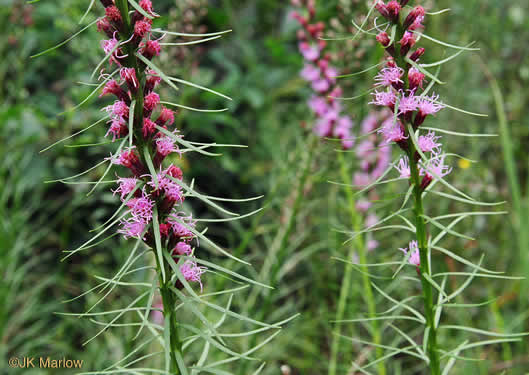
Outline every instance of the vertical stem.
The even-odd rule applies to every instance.
[[[165,262],[159,263],[158,257],[155,255],[157,267],[157,273],[159,277],[160,292],[162,299],[164,320],[169,323],[170,370],[172,374],[180,375],[180,370],[178,365],[177,356],[182,358],[182,345],[179,338],[177,317],[174,310],[176,305],[175,296],[171,290],[171,278],[167,277],[164,283],[162,276],[162,266],[167,276],[171,273],[171,269]],[[144,91],[146,75],[142,64],[139,63],[136,54],[136,50],[132,48],[130,43],[125,43],[123,47],[127,55],[127,65],[134,68],[138,82],[138,89],[133,94],[133,98],[136,103],[134,110],[133,133],[128,135],[133,138],[135,145],[141,146],[144,139],[140,136],[143,124],[144,108]],[[122,40],[126,40],[131,36],[133,31],[129,11],[128,0],[116,0],[115,4],[119,10],[124,24],[125,31],[121,36]],[[139,155],[144,165],[146,164],[142,152]]]
[[[351,261],[356,250],[358,254],[362,274],[363,292],[367,305],[369,317],[376,317],[376,306],[367,267],[363,265],[367,263],[366,250],[362,236],[358,235],[350,247],[348,256],[348,260]],[[341,287],[336,317],[336,321],[343,320],[346,302],[352,281],[353,266],[346,263],[344,277]],[[354,194],[350,188],[346,188],[348,207],[351,219],[351,224],[355,232],[362,230],[362,220],[356,209]],[[329,375],[335,375],[336,371],[336,360],[338,353],[339,337],[336,336],[337,339],[333,340],[331,351],[331,361],[329,371]],[[338,151],[338,155],[340,166],[341,176],[344,184],[350,184],[351,179],[342,153]],[[374,320],[371,323],[373,340],[376,345],[381,345],[381,336],[378,321]],[[378,369],[379,375],[386,375],[386,370],[383,361],[378,363]],[[376,347],[375,351],[377,359],[383,356],[382,348]],[[337,332],[341,333],[341,325],[337,322]]]
[[[416,224],[416,231],[417,239],[420,255],[420,277],[422,286],[424,307],[426,318],[426,324],[429,329],[427,347],[427,352],[430,362],[429,366],[432,375],[441,375],[439,355],[437,347],[437,335],[434,318],[434,302],[432,284],[422,275],[430,273],[430,267],[428,253],[428,248],[426,226],[425,226],[421,184],[419,173],[418,163],[415,159],[416,149],[412,142],[409,140],[409,158],[411,177],[413,185],[414,205],[414,212]]]

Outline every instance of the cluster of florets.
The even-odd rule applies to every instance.
[[[388,20],[390,25],[400,25],[399,29],[404,31],[392,41],[387,32],[381,30],[376,38],[388,54],[386,64],[375,78],[375,89],[371,104],[388,108],[394,113],[394,117],[382,125],[379,131],[386,143],[397,143],[407,155],[400,159],[395,167],[398,171],[401,178],[410,179],[412,175],[410,168],[410,158],[413,158],[418,167],[418,172],[422,179],[420,183],[421,192],[427,188],[433,179],[444,177],[451,172],[451,168],[444,164],[444,157],[439,137],[432,131],[417,137],[417,149],[412,156],[410,148],[410,137],[408,124],[415,131],[422,125],[428,116],[435,114],[446,107],[439,101],[439,96],[432,93],[429,97],[424,89],[425,75],[418,62],[425,52],[424,48],[415,48],[417,30],[424,28],[425,9],[418,5],[409,12],[401,23],[401,14],[408,0],[384,2],[380,0],[375,0],[374,7],[382,16]],[[409,262],[419,267],[420,263],[419,250],[416,242],[412,241],[408,249],[400,249],[409,255]]]
[[[382,124],[391,121],[391,114],[387,109],[379,112],[371,112],[362,122],[361,127],[362,141],[357,144],[355,148],[355,153],[360,161],[360,169],[353,174],[353,184],[358,187],[367,187],[381,177],[391,163],[391,147],[383,142],[377,137],[376,130],[380,128]],[[375,190],[373,189],[368,192],[368,199],[361,199],[357,201],[356,206],[357,210],[367,216],[365,222],[367,227],[373,226],[379,221],[372,209],[372,201],[376,201],[378,197]],[[367,249],[372,250],[378,247],[378,242],[370,237],[369,233],[367,243]]]
[[[350,149],[354,144],[351,132],[354,123],[349,116],[341,114],[342,108],[336,99],[342,95],[342,90],[336,82],[338,71],[331,64],[331,55],[324,53],[326,42],[320,39],[326,26],[321,22],[311,23],[315,16],[315,10],[314,1],[309,0],[303,4],[299,1],[292,3],[300,7],[305,6],[307,16],[303,16],[294,10],[292,17],[298,21],[302,27],[297,33],[299,49],[304,58],[305,64],[301,72],[301,77],[311,84],[314,94],[307,103],[317,119],[313,129],[315,133],[321,137],[340,138],[343,149]]]
[[[160,97],[154,90],[161,81],[160,76],[131,54],[138,53],[149,60],[161,53],[161,47],[158,41],[151,39],[152,20],[136,10],[131,15],[131,35],[129,35],[120,11],[112,0],[101,0],[105,8],[106,15],[98,21],[98,30],[106,34],[110,39],[101,42],[102,48],[109,58],[109,65],[117,64],[119,68],[119,78],[113,79],[106,75],[101,75],[107,79],[100,96],[113,95],[117,99],[113,104],[104,108],[110,118],[107,136],[112,136],[112,141],[127,136],[131,137],[133,146],[126,148],[117,155],[110,158],[112,163],[126,167],[132,172],[132,177],[120,177],[114,194],[118,194],[128,209],[128,214],[121,222],[121,226],[118,232],[126,238],[140,238],[151,247],[155,247],[155,237],[153,221],[153,208],[157,207],[160,235],[164,248],[171,249],[172,255],[176,258],[183,256],[191,257],[180,266],[180,270],[187,281],[199,282],[202,289],[200,275],[205,272],[205,267],[199,267],[193,259],[193,240],[196,240],[195,223],[190,216],[183,215],[179,208],[185,198],[182,182],[182,170],[172,164],[163,170],[162,164],[165,158],[173,153],[180,153],[176,141],[178,137],[178,129],[169,129],[174,123],[174,112],[160,104]],[[138,5],[152,17],[158,16],[153,10],[151,0],[141,0]],[[137,149],[148,150],[154,169],[161,171],[155,175],[150,174],[145,155]],[[131,112],[132,101],[138,98],[143,105],[140,109],[136,108]],[[181,282],[176,285],[182,288]],[[129,134],[131,128],[133,134]]]

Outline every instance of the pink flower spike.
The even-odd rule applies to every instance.
[[[188,260],[181,265],[179,269],[186,281],[198,282],[202,292],[203,286],[201,282],[201,275],[206,272],[207,268],[206,267],[198,266],[194,261]]]
[[[300,73],[300,74],[302,78],[309,82],[317,81],[320,77],[320,71],[318,68],[311,64],[306,64]]]
[[[152,112],[160,102],[160,98],[159,95],[154,92],[152,92],[145,96],[144,101],[144,106],[146,110]]]
[[[436,151],[437,153],[440,151],[441,143],[437,143],[437,142],[439,138],[440,140],[441,136],[436,136],[434,132],[433,131],[429,131],[426,135],[423,135],[419,136],[418,140],[418,144],[422,152],[429,152]]]
[[[192,249],[190,245],[185,242],[181,242],[183,241],[180,242],[179,241],[173,251],[175,253],[179,255],[187,255],[187,256],[191,255],[192,251]]]
[[[404,70],[400,68],[396,67],[389,67],[381,70],[375,78],[376,86],[382,86],[389,87],[393,85],[398,85],[404,83],[401,79],[402,75],[404,74]]]
[[[313,45],[312,46],[305,42],[301,42],[300,44],[299,42],[299,47],[300,51],[306,60],[311,61],[315,61],[320,55],[320,51],[318,47]]]
[[[134,68],[122,68],[120,71],[120,75],[121,79],[125,81],[131,90],[136,89],[139,85],[138,81],[136,77],[136,73]]]
[[[396,100],[396,96],[394,92],[392,91],[383,91],[379,92],[375,91],[373,94],[375,99],[368,104],[372,104],[380,106],[386,106],[392,108],[394,107]]]
[[[311,109],[317,116],[321,117],[325,115],[330,109],[326,99],[319,96],[313,96],[309,99],[308,104]]]
[[[133,216],[142,220],[147,223],[152,219],[152,210],[155,203],[150,199],[148,195],[143,192],[141,198],[136,198],[130,199],[127,203],[127,205],[130,209]]]
[[[134,26],[134,33],[136,37],[142,38],[148,33],[151,31],[151,24],[148,22],[143,20],[141,21],[137,21],[135,25]]]
[[[158,153],[160,154],[164,157],[168,155],[173,152],[177,152],[179,148],[175,147],[175,142],[172,138],[165,136],[161,137],[156,140],[156,148]]]
[[[111,119],[116,120],[123,120],[129,116],[129,108],[124,101],[116,101],[113,105],[105,107],[104,109],[109,115]]]
[[[398,142],[408,138],[404,136],[404,131],[400,122],[395,123],[392,118],[388,118],[382,125],[381,129],[377,132],[383,135],[385,143]]]
[[[121,221],[122,226],[123,227],[116,232],[123,234],[125,239],[132,238],[140,238],[145,230],[146,226],[145,222],[139,218],[133,217],[133,218]]]
[[[419,111],[424,115],[428,115],[437,113],[437,112],[446,107],[443,104],[438,102],[439,95],[437,95],[433,94],[430,98],[426,96],[419,99],[418,104]]]
[[[419,106],[418,99],[414,94],[413,92],[410,92],[408,96],[402,96],[400,99],[398,106],[399,111],[399,115],[401,114],[405,114],[417,110],[418,106]]]
[[[401,178],[405,178],[409,179],[411,177],[411,173],[409,164],[409,160],[407,156],[400,158],[398,165],[394,166],[394,167],[399,173]]]
[[[452,168],[444,164],[445,156],[436,155],[434,152],[434,157],[426,162],[425,166],[421,168],[421,173],[431,180],[435,178],[442,178],[447,175],[451,173]]]
[[[120,195],[121,200],[123,201],[127,195],[131,193],[135,188],[138,180],[137,179],[133,177],[134,178],[120,178],[118,179],[118,183],[119,185],[117,189],[113,191],[113,194],[119,193]]]
[[[106,138],[109,134],[112,134],[112,141],[113,143],[116,139],[121,137],[127,134],[128,132],[127,123],[126,125],[125,121],[121,118],[117,119],[113,119],[111,122],[111,125],[105,135]]]
[[[189,240],[196,238],[192,230],[195,226],[195,222],[191,216],[183,216],[179,213],[173,212],[167,221],[171,226],[174,234],[182,239]]]
[[[408,248],[399,248],[399,250],[403,251],[405,255],[411,254],[410,255],[407,261],[411,264],[417,267],[420,267],[420,254],[418,246],[417,241],[411,241]]]
[[[312,87],[314,91],[321,93],[323,93],[329,90],[330,88],[330,84],[327,79],[321,78],[317,80],[312,82]]]

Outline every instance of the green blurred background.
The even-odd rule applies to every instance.
[[[230,199],[264,195],[261,200],[226,206],[244,213],[263,206],[264,210],[242,221],[210,226],[208,234],[222,246],[253,263],[249,270],[212,254],[208,258],[267,283],[267,269],[278,269],[272,293],[252,289],[247,297],[234,301],[235,309],[256,318],[275,322],[298,312],[302,315],[285,327],[283,333],[257,353],[267,364],[265,374],[294,374],[327,374],[334,318],[344,265],[331,257],[347,257],[346,236],[335,229],[349,230],[345,190],[328,182],[340,180],[335,142],[311,142],[311,119],[306,103],[311,90],[298,75],[303,63],[296,44],[297,24],[288,16],[293,7],[286,1],[260,0],[155,0],[155,8],[162,16],[158,22],[173,31],[206,32],[233,29],[232,33],[209,43],[165,50],[159,64],[174,75],[211,88],[233,97],[231,101],[184,86],[176,96],[165,88],[160,94],[183,104],[206,108],[230,108],[221,114],[204,114],[181,111],[176,124],[189,140],[245,145],[249,148],[225,148],[217,159],[194,155],[175,160],[201,192]],[[7,359],[13,356],[57,356],[85,360],[85,371],[97,371],[120,359],[134,347],[133,329],[113,328],[84,347],[82,343],[101,328],[86,319],[58,315],[54,312],[83,312],[99,299],[90,294],[66,304],[60,302],[77,296],[98,283],[93,275],[112,276],[129,254],[132,244],[116,236],[61,263],[62,250],[73,249],[91,237],[88,231],[104,222],[119,205],[106,184],[92,192],[89,184],[43,183],[81,173],[109,155],[115,146],[67,147],[104,142],[105,129],[98,126],[42,154],[38,151],[96,121],[108,100],[93,99],[77,110],[56,115],[82,101],[92,89],[77,82],[86,81],[103,55],[95,28],[91,28],[61,48],[33,60],[29,56],[62,41],[77,31],[88,2],[79,0],[63,2],[45,0],[31,5],[21,0],[0,0],[0,265],[2,280],[0,288],[0,372],[38,374],[74,373],[70,370],[8,370]],[[494,0],[424,1],[420,2],[429,9],[451,8],[451,12],[427,19],[428,34],[461,46],[475,40],[481,51],[462,55],[441,68],[440,78],[447,84],[437,90],[443,99],[454,106],[490,115],[484,119],[446,110],[435,119],[435,126],[457,131],[499,134],[495,138],[444,137],[445,147],[478,163],[455,162],[450,182],[483,201],[506,201],[507,216],[477,217],[460,223],[457,231],[470,234],[476,240],[448,239],[442,247],[460,250],[467,258],[476,260],[484,252],[486,266],[516,275],[529,275],[529,225],[528,182],[529,117],[525,114],[529,93],[529,2],[522,0],[504,1]],[[496,298],[490,305],[447,314],[449,321],[500,332],[527,332],[529,289],[522,281],[478,279],[466,292],[460,303],[475,303]],[[460,362],[453,373],[522,374],[529,372],[529,356],[525,339],[518,343],[490,346],[466,354],[483,361]],[[355,0],[317,1],[317,18],[327,24],[329,35],[350,35],[354,30],[349,20],[367,12],[366,1]],[[328,44],[342,73],[358,71],[379,61],[381,53],[371,40],[335,41]],[[396,249],[407,241],[394,232],[376,234],[381,247],[368,255],[372,261],[396,260]],[[355,274],[345,314],[350,320],[365,312],[359,274]],[[339,374],[347,374],[351,361],[366,355],[361,344],[344,341],[339,353]],[[345,96],[354,96],[370,87],[373,72],[342,81]],[[102,302],[106,309],[118,308],[135,298],[135,288],[121,287]],[[357,125],[367,113],[367,96],[344,104]],[[388,362],[389,373],[418,373],[405,357]],[[461,210],[457,204],[442,201],[429,204],[429,209],[437,214]],[[208,208],[195,201],[186,203],[196,217],[214,217]],[[431,62],[447,56],[445,49],[425,41]],[[235,374],[251,374],[254,365],[238,364],[226,370]],[[103,166],[80,177],[79,181],[97,181],[104,172]],[[207,292],[226,287],[223,279],[213,278],[205,283]],[[358,163],[353,154],[344,153],[351,177]],[[464,336],[443,336],[446,346],[454,347]],[[452,270],[458,267],[442,257],[435,258],[441,268]],[[367,329],[348,327],[345,333],[354,337],[365,335]],[[393,209],[391,203],[379,205],[379,217]],[[402,193],[402,185],[384,189],[387,195]],[[248,329],[242,322],[232,322],[229,330]],[[241,350],[252,343],[241,340],[232,344]],[[88,20],[103,12],[99,3]]]

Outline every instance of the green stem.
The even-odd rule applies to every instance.
[[[414,187],[413,189],[414,201],[414,211],[416,226],[416,233],[420,256],[420,276],[422,287],[424,307],[426,318],[426,323],[429,330],[427,341],[427,352],[430,362],[429,366],[432,375],[441,375],[439,355],[437,347],[437,327],[435,326],[434,299],[432,286],[428,280],[424,277],[424,274],[430,274],[430,267],[428,253],[427,233],[424,218],[424,213],[421,184],[418,162],[415,159],[416,149],[412,142],[408,141],[409,151],[408,155],[412,182]]]
[[[362,273],[363,292],[367,305],[369,317],[376,317],[376,305],[370,279],[366,265],[367,261],[366,250],[363,237],[359,235],[355,239],[350,247],[347,260],[351,261],[356,251],[358,256]],[[353,265],[346,263],[343,281],[341,287],[336,316],[337,321],[343,320],[347,300],[352,282]],[[355,232],[362,230],[362,217],[357,213],[355,199],[352,189],[345,187],[347,198],[348,206],[351,217],[351,224]],[[331,361],[329,369],[329,375],[336,375],[336,368],[337,357],[339,350],[339,338],[338,334],[333,340],[331,351]],[[338,152],[341,176],[344,184],[350,184],[351,179],[343,153]],[[373,341],[377,345],[381,345],[381,336],[378,321],[374,320],[371,323]],[[379,375],[386,375],[386,370],[383,361],[378,363],[378,369]],[[383,356],[383,350],[379,347],[375,347],[376,357],[379,358]],[[341,324],[337,322],[337,333],[341,334]]]
[[[171,270],[168,264],[164,262],[160,263],[156,254],[157,273],[159,277],[160,293],[162,298],[164,319],[169,325],[170,370],[172,374],[180,375],[180,369],[178,365],[177,356],[182,358],[182,344],[179,338],[177,317],[175,313],[175,307],[176,305],[175,296],[170,289],[172,285],[171,278],[167,277],[165,282],[162,277],[162,266],[166,275],[171,274]],[[128,135],[133,138],[135,144],[139,149],[143,144],[143,138],[141,135],[142,130],[144,113],[143,109],[144,105],[145,70],[144,65],[140,64],[136,55],[136,50],[132,47],[130,43],[126,43],[123,47],[127,56],[127,65],[134,68],[138,82],[138,89],[133,94],[133,98],[136,102],[134,110],[133,133]],[[123,20],[124,26],[124,32],[120,35],[123,41],[128,39],[133,32],[129,13],[128,0],[116,0],[116,5],[119,10]],[[144,165],[146,165],[143,153],[138,153]]]

